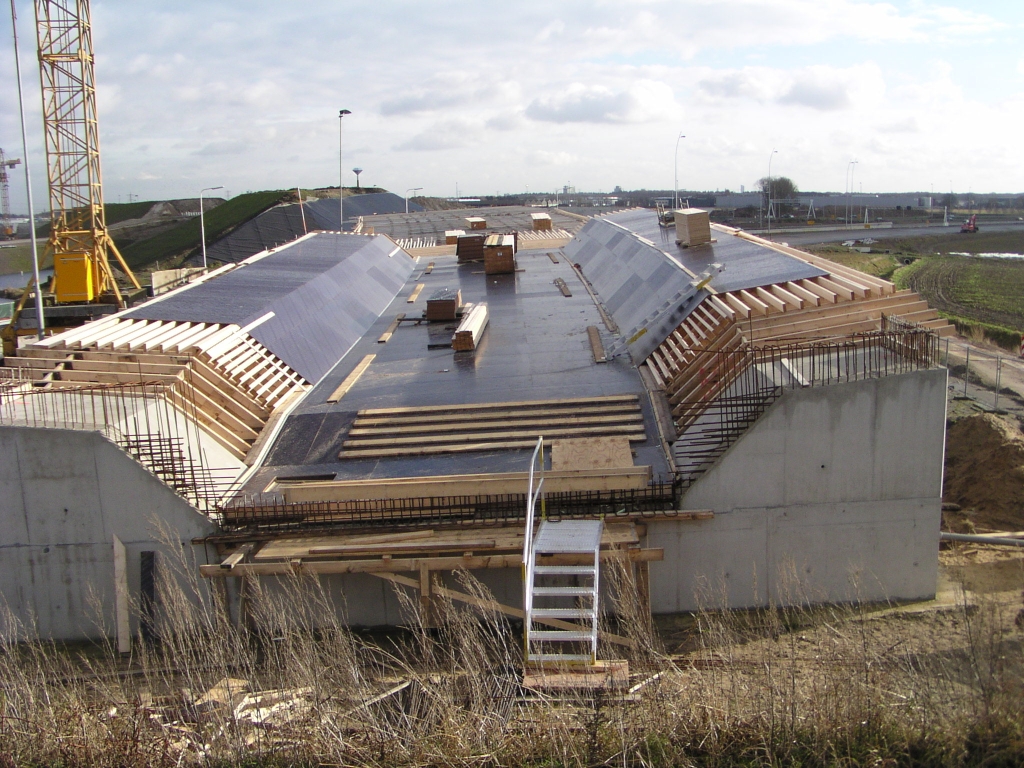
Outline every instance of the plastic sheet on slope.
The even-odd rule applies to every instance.
[[[412,273],[416,263],[386,238],[322,233],[238,268],[209,282],[197,284],[165,299],[144,304],[126,315],[130,318],[236,324],[245,327],[273,313],[271,317],[249,329],[249,333],[311,383],[317,381],[334,366],[386,308]]]
[[[344,213],[347,230],[351,230],[359,216],[405,213],[405,198],[393,193],[388,192],[357,195],[344,198]],[[325,198],[307,203],[307,214],[311,212],[319,224],[315,228],[338,231],[340,216],[339,203],[337,199]],[[420,212],[424,210],[420,205],[409,202],[409,212]]]

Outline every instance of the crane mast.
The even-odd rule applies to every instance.
[[[106,228],[103,196],[90,5],[88,0],[35,0],[35,8],[43,106],[44,130],[51,217],[51,232],[48,243],[54,259],[53,292],[58,303],[103,302],[125,306],[125,299],[112,271],[109,257],[112,253],[128,280],[137,290],[140,285],[116,247]]]
[[[4,151],[0,147],[0,237],[11,237],[14,233],[14,228],[11,222],[11,215],[8,168],[13,168],[21,163],[21,159],[11,159],[6,157]]]

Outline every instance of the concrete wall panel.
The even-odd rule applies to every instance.
[[[133,599],[138,599],[141,551],[162,551],[168,558],[193,557],[191,538],[212,534],[214,525],[113,443],[96,432],[0,426],[0,444],[4,458],[0,472],[0,574],[0,599],[29,633],[63,641],[96,638],[113,631],[113,534],[122,540],[127,550],[129,587]],[[194,553],[205,563],[205,552]]]
[[[693,610],[713,596],[719,605],[746,607],[774,603],[927,598],[935,594],[945,422],[946,370],[932,370],[826,387],[797,390],[785,394],[683,497],[684,509],[714,509],[716,518],[700,522],[659,522],[649,525],[649,546],[666,548],[665,562],[652,564],[652,606],[657,613]]]

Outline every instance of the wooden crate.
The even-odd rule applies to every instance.
[[[435,291],[427,300],[426,317],[428,321],[452,321],[456,319],[458,310],[462,303],[461,290],[446,287]]]
[[[455,230],[445,230],[445,245],[457,245],[458,239],[466,234],[464,230],[459,229]]]
[[[483,261],[484,255],[483,247],[486,237],[483,235],[470,235],[462,235],[457,238],[456,247],[457,262],[461,263]]]
[[[550,215],[546,213],[533,213],[531,216],[533,227],[533,231],[552,231],[552,220]]]
[[[515,236],[508,234],[503,235],[491,235],[485,240],[483,248],[484,264],[484,270],[486,274],[499,274],[514,273],[516,268],[515,255]]]
[[[482,230],[487,228],[487,224],[486,219],[479,217],[467,217],[465,220],[469,226],[470,230]]]
[[[709,213],[701,209],[690,208],[674,211],[677,244],[686,247],[712,242]]]

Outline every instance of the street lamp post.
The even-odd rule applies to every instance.
[[[675,147],[674,166],[674,209],[678,209],[679,205],[678,186],[678,153],[679,143],[681,139],[686,138],[681,132],[677,138]]]
[[[853,185],[853,177],[855,166],[860,162],[856,160],[852,160],[848,163],[847,174],[848,179],[847,184],[847,205],[846,224],[848,228],[850,225],[850,220]]]
[[[203,196],[205,192],[218,190],[223,188],[223,186],[215,186],[202,189],[199,194],[199,200],[201,231],[202,254],[203,260],[203,269],[207,268],[206,240],[205,237],[205,222],[203,200]]]
[[[26,190],[29,218],[29,227],[32,255],[33,277],[36,310],[37,340],[43,340],[45,331],[45,319],[39,265],[39,255],[36,232],[36,223],[31,183],[30,160],[27,143],[26,125],[17,30],[17,20],[15,2],[11,0],[11,11],[13,43],[17,83]]]
[[[346,109],[339,110],[339,212],[340,218],[339,231],[344,233],[343,200],[343,187],[344,169],[342,155],[342,130],[343,118],[352,113]]]
[[[409,193],[413,191],[420,191],[424,188],[411,188],[406,190],[405,199],[405,213],[408,214],[409,212]]]
[[[768,196],[767,216],[768,224],[768,239],[771,240],[771,228],[772,208],[771,185],[772,178],[771,175],[771,166],[773,157],[777,152],[777,150],[773,148],[772,152],[770,153],[768,167]]]

